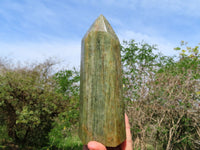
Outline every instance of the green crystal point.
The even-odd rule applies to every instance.
[[[104,16],[100,15],[93,24],[85,35],[82,40],[81,51],[81,68],[80,91],[80,113],[79,132],[79,136],[85,146],[89,141],[97,141],[103,144],[108,147],[115,147],[120,144],[126,139],[125,130],[124,109],[124,105],[122,91],[122,71],[121,66],[120,45],[119,41],[114,31]]]
[[[88,33],[93,32],[101,31],[103,32],[107,32],[112,36],[118,40],[118,38],[115,33],[111,26],[107,20],[103,15],[100,15],[95,21],[88,31],[87,32],[85,36],[89,35],[88,34]]]

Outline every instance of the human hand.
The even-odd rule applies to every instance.
[[[132,147],[132,138],[130,128],[129,119],[128,121],[128,117],[125,113],[125,118],[126,134],[126,140],[120,145],[122,150],[130,150],[134,149]],[[106,147],[102,144],[98,142],[94,141],[90,141],[87,146],[88,146],[88,149],[91,150],[106,150]]]

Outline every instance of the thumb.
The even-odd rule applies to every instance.
[[[94,141],[90,141],[88,144],[88,149],[91,150],[106,150],[106,147],[102,144],[98,142]]]

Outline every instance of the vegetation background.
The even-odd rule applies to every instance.
[[[121,51],[123,71],[123,77],[124,99],[126,105],[126,109],[130,122],[134,149],[139,150],[151,149],[162,150],[172,150],[177,149],[179,150],[200,149],[200,57],[199,46],[193,47],[188,46],[186,42],[182,41],[180,46],[174,49],[180,52],[178,56],[165,56],[158,51],[155,45],[150,45],[144,42],[138,42],[132,40],[128,41],[124,41],[121,47]],[[82,144],[78,137],[77,133],[79,112],[79,83],[80,77],[78,69],[71,69],[61,70],[55,73],[54,67],[59,61],[50,59],[38,64],[31,64],[23,67],[14,65],[8,60],[1,58],[0,61],[0,149],[33,149],[57,150],[55,149],[77,150],[82,149]]]

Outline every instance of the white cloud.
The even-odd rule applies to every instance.
[[[151,35],[144,34],[142,33],[136,32],[129,30],[123,30],[125,31],[120,31],[119,34],[119,38],[121,42],[124,40],[129,40],[133,39],[137,42],[139,42],[143,41],[148,43],[149,44],[153,45],[157,45],[158,50],[164,54],[164,55],[171,56],[176,54],[177,56],[177,52],[176,52],[172,49],[177,46],[173,43],[172,43],[166,39],[165,39],[162,37],[158,37]]]
[[[75,67],[79,67],[80,65],[80,54],[81,46],[80,42],[73,42],[69,43],[59,42],[53,42],[49,43],[4,43],[0,43],[1,47],[0,49],[1,53],[1,57],[5,57],[12,60],[12,61],[16,63],[19,62],[24,63],[29,62],[41,62],[51,57],[55,58],[62,62],[62,64],[60,64],[60,68],[65,67],[65,68],[69,67],[70,68]]]
[[[162,32],[163,26],[159,27],[159,22],[149,26],[150,22],[144,21],[151,16],[153,22],[156,15],[164,14],[163,15],[166,21],[168,13],[172,18],[174,14],[200,17],[200,13],[199,9],[200,5],[200,1],[196,0],[138,0],[101,0],[97,1],[91,0],[71,0],[71,2],[63,0],[57,1],[52,0],[46,1],[41,0],[35,1],[26,0],[18,1],[13,1],[9,0],[5,2],[0,1],[0,15],[3,19],[2,24],[8,31],[12,30],[16,30],[16,36],[13,31],[10,37],[9,32],[2,30],[0,34],[5,35],[0,37],[3,42],[7,34],[7,38],[10,43],[0,43],[0,48],[1,56],[8,56],[16,61],[43,60],[49,57],[57,57],[64,60],[65,64],[69,64],[71,66],[79,66],[80,62],[80,54],[81,40],[70,42],[74,38],[81,38],[79,28],[84,29],[88,29],[89,27],[83,27],[88,21],[96,13],[94,9],[103,11],[100,13],[105,13],[108,20],[118,33],[120,40],[134,39],[138,42],[143,40],[150,44],[157,44],[159,49],[166,55],[170,55],[174,54],[173,48],[177,46],[169,37],[175,37],[176,35],[167,28],[166,33]],[[80,24],[76,28],[74,30],[76,24]],[[69,42],[59,41],[61,39]],[[190,36],[197,39],[199,37]],[[28,42],[23,42],[22,40],[30,41]],[[169,30],[170,35],[166,34]],[[24,32],[24,38],[20,39],[22,37]],[[19,41],[14,44],[13,41]],[[76,18],[80,19],[78,22]],[[84,7],[81,6],[85,3]],[[71,29],[74,31],[71,33]],[[78,35],[73,37],[72,35]]]

